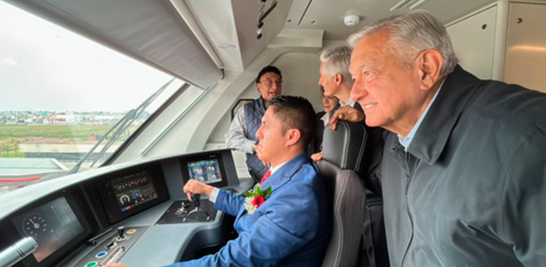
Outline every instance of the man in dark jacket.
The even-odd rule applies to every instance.
[[[246,162],[249,172],[253,178],[259,181],[269,168],[268,164],[263,162],[257,157],[255,148],[258,141],[256,133],[261,125],[261,120],[266,111],[268,100],[282,94],[282,75],[280,70],[273,66],[266,66],[259,72],[255,81],[260,97],[246,104],[237,112],[236,117],[232,120],[229,131],[225,136],[227,147],[233,149],[246,153]]]
[[[373,127],[382,127],[391,132],[386,135],[381,171],[387,241],[391,266],[543,266],[546,261],[546,229],[544,231],[546,196],[546,95],[514,85],[480,80],[458,66],[451,42],[443,25],[425,11],[412,11],[407,13],[388,18],[368,26],[349,37],[349,42],[354,48],[349,69],[355,82],[350,97],[360,103],[365,113],[366,125]]]

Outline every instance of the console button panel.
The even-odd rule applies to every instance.
[[[89,253],[75,265],[79,267],[88,266],[104,266],[113,263],[119,262],[120,260],[131,247],[142,235],[148,227],[128,227],[123,231],[113,232],[101,242]]]

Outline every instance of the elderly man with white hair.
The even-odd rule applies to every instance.
[[[350,72],[354,81],[351,97],[364,108],[366,125],[374,127],[381,127],[391,132],[386,136],[381,166],[381,173],[387,241],[391,266],[544,266],[546,262],[546,229],[544,231],[546,195],[546,94],[501,82],[480,80],[457,65],[457,60],[449,37],[443,25],[426,11],[412,11],[382,20],[366,27],[349,37],[349,42],[354,48],[351,59]]]

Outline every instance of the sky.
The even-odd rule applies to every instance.
[[[37,110],[60,111],[126,111],[137,106],[149,96],[173,77],[135,60],[73,33],[0,0],[0,93],[0,110]]]

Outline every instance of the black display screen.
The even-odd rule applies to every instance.
[[[223,164],[222,155],[219,153],[212,153],[205,155],[198,155],[185,158],[181,160],[181,165],[185,183],[192,179],[199,181],[203,183],[217,187],[228,186],[227,177],[225,171],[225,167]]]
[[[120,178],[112,180],[111,185],[117,200],[121,212],[126,212],[132,209],[147,203],[158,198],[158,195],[149,173],[147,171],[143,171]]]
[[[33,255],[37,262],[39,263],[70,242],[76,239],[84,233],[84,229],[74,212],[67,201],[65,197],[60,197],[14,218],[13,221],[17,229],[21,235],[31,237],[38,243],[38,247]]]
[[[194,179],[206,184],[210,184],[221,183],[223,180],[222,174],[220,170],[220,166],[217,159],[210,159],[208,160],[203,160],[191,162],[187,162],[188,171],[190,179]]]
[[[166,186],[163,173],[160,166],[155,164],[151,164],[142,166],[138,168],[124,170],[109,174],[103,179],[96,184],[98,193],[105,209],[107,218],[110,223],[115,223],[119,221],[164,201],[168,199],[169,195]]]

